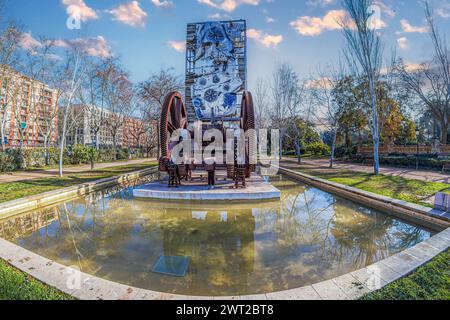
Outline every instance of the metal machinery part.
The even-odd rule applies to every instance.
[[[162,110],[160,132],[161,148],[160,171],[166,172],[170,162],[171,155],[170,140],[171,135],[178,129],[187,129],[188,120],[186,111],[181,94],[177,92],[171,92],[166,98]],[[240,128],[246,132],[249,130],[255,129],[255,117],[252,94],[246,90],[243,94],[241,107]],[[248,178],[252,172],[255,172],[256,166],[250,164],[251,157],[256,155],[257,150],[254,150],[253,144],[247,142],[245,150],[246,168],[246,177]],[[228,167],[228,175],[230,178],[232,168]],[[204,129],[208,129],[207,125]]]
[[[240,127],[246,132],[249,130],[256,130],[255,123],[255,117],[253,101],[252,94],[248,91],[244,91],[241,106],[241,116]],[[249,143],[247,140],[245,150],[246,148],[246,178],[250,177],[251,173],[256,171],[256,167],[254,164],[250,164],[250,158],[257,156],[257,151],[252,143]]]
[[[186,108],[183,102],[183,98],[181,94],[177,92],[172,92],[166,96],[161,113],[160,126],[161,155],[159,160],[160,166],[160,171],[166,171],[170,162],[171,151],[169,145],[171,136],[177,129],[187,129],[188,121]]]

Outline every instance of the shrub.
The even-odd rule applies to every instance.
[[[117,157],[118,160],[128,160],[130,156],[130,150],[127,148],[122,148],[118,150]]]
[[[82,145],[77,144],[73,147],[70,153],[70,162],[75,165],[88,163],[90,159],[89,152],[88,148]]]
[[[331,151],[330,147],[322,142],[312,142],[306,146],[306,152],[310,154],[318,156],[319,155],[326,155],[330,153]]]

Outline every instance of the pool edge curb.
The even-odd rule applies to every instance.
[[[141,170],[106,178],[55,190],[10,201],[0,203],[0,220],[6,219],[18,214],[20,214],[39,209],[79,197],[85,196],[91,193],[121,184],[133,182],[139,179],[157,172],[157,167],[153,166],[146,169]]]
[[[391,283],[410,274],[450,248],[450,227],[440,233],[414,246],[388,258],[366,267],[332,279],[311,285],[289,290],[263,294],[247,295],[230,297],[208,296],[193,296],[172,294],[137,288],[93,276],[79,271],[74,267],[68,267],[50,260],[1,238],[0,239],[0,258],[12,266],[22,271],[45,284],[55,288],[79,300],[224,300],[324,300],[341,300],[358,299],[371,292],[378,290]]]

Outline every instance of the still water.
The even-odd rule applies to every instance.
[[[378,212],[339,198],[325,192],[279,177],[272,183],[282,191],[282,201],[247,204],[222,203],[213,205],[209,204],[169,203],[133,199],[132,188],[97,194],[60,205],[0,222],[0,236],[36,253],[66,265],[77,266],[85,272],[107,279],[142,288],[171,293],[197,295],[236,295],[264,293],[300,287],[329,279],[361,268],[397,253],[430,237],[430,232]],[[168,276],[152,272],[154,266],[161,256],[185,257],[189,259],[189,265],[185,277]]]

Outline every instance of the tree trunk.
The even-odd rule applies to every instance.
[[[6,110],[4,110],[4,114],[2,119],[1,128],[0,126],[1,139],[2,151],[5,152],[6,150],[5,139],[5,135],[6,117]]]
[[[332,146],[331,150],[330,163],[330,169],[333,169],[334,162],[335,156],[336,145],[337,137],[337,129],[334,130]]]
[[[48,154],[47,139],[47,135],[44,135],[44,158],[45,166],[48,166],[49,164]]]
[[[378,113],[375,88],[375,82],[373,77],[369,77],[369,82],[371,99],[372,109],[372,130],[374,149],[374,174],[379,175],[380,168],[379,159],[379,144],[380,140],[379,138],[378,117]]]
[[[61,179],[63,176],[63,162],[64,150],[65,142],[64,144],[65,136],[65,129],[63,129],[63,131],[60,143],[60,147],[59,164],[59,175]]]
[[[441,143],[444,145],[446,145],[448,141],[448,132],[449,126],[446,120],[444,118],[441,122]]]
[[[157,153],[158,160],[157,158],[158,162],[159,161],[161,157],[161,144],[160,129],[160,125],[158,121],[157,124],[157,150],[158,148]]]
[[[296,125],[296,135],[295,144],[297,156],[298,165],[302,163],[301,150],[300,130]]]
[[[284,134],[281,130],[280,135],[279,141],[280,145],[279,156],[279,160],[282,161],[283,153],[283,138]]]

